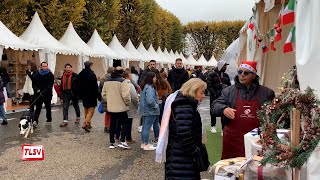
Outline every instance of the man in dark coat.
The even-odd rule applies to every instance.
[[[66,127],[68,124],[68,111],[70,103],[70,101],[72,101],[76,114],[76,119],[75,123],[79,123],[80,121],[80,112],[78,94],[78,85],[77,74],[72,71],[72,65],[68,63],[66,64],[65,65],[65,71],[62,76],[60,88],[61,94],[63,101],[63,121],[60,125],[60,127]]]
[[[42,108],[42,104],[45,103],[47,123],[51,123],[52,119],[51,108],[51,102],[53,93],[52,92],[54,81],[54,76],[48,67],[48,63],[47,62],[43,62],[40,64],[41,68],[38,72],[35,72],[35,75],[33,81],[31,82],[36,84],[34,85],[39,88],[35,94],[37,94],[39,98],[36,102],[36,108],[34,118],[34,122],[38,123],[39,116]]]
[[[140,74],[138,81],[138,83],[141,87],[141,84],[145,77],[147,73],[151,71],[152,69],[156,69],[156,61],[154,60],[150,60],[148,67],[141,73]]]
[[[101,96],[99,95],[98,90],[97,78],[95,74],[91,69],[91,67],[93,63],[89,61],[85,61],[84,64],[85,68],[80,72],[77,78],[78,78],[79,84],[79,98],[82,99],[84,108],[85,117],[85,121],[82,127],[86,132],[90,132],[89,128],[90,129],[92,128],[91,123],[91,119],[93,116],[95,109],[97,105],[97,99],[101,101]]]
[[[244,143],[244,135],[248,132],[255,128],[260,127],[260,122],[257,116],[257,112],[262,105],[267,101],[271,101],[275,95],[274,91],[266,87],[259,84],[259,77],[256,70],[256,62],[245,61],[238,67],[238,76],[235,77],[235,84],[226,88],[222,91],[222,95],[215,100],[212,105],[212,111],[215,115],[219,116],[224,115],[229,120],[225,125],[223,136],[223,144],[222,159],[225,159],[245,156]]]
[[[217,68],[212,72],[208,75],[207,84],[208,89],[210,93],[210,107],[214,100],[221,96],[221,91],[225,88],[231,85],[230,79],[228,75],[228,74],[225,73],[228,64],[223,60],[220,60],[217,65]],[[211,117],[211,131],[212,133],[216,133],[216,117],[212,112],[210,113]],[[223,115],[221,118],[222,129],[223,131],[224,126]]]
[[[170,85],[171,85],[171,89],[174,91],[179,90],[184,83],[189,80],[189,76],[187,71],[185,70],[183,66],[182,60],[181,58],[177,58],[175,62],[175,67],[169,72],[168,77],[167,79]]]

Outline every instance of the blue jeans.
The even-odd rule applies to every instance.
[[[2,121],[7,121],[7,118],[6,113],[4,109],[4,104],[0,104],[0,117],[4,120]]]
[[[151,115],[149,116],[142,116],[143,120],[141,136],[142,143],[144,144],[148,144],[149,138],[149,134],[151,126],[153,126],[155,140],[157,140],[159,136],[159,115]]]

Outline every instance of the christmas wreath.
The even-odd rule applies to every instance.
[[[296,70],[293,70],[286,75],[291,78],[283,77],[282,86],[280,89],[281,94],[275,97],[275,99],[271,102],[264,104],[258,114],[261,125],[261,140],[262,150],[264,157],[261,163],[264,165],[268,163],[281,167],[292,168],[300,168],[307,160],[317,146],[320,139],[320,119],[319,112],[320,114],[319,101],[311,88],[307,88],[304,93],[300,92],[299,89],[293,86],[295,80],[294,71]],[[301,113],[300,123],[301,125],[300,142],[298,146],[292,146],[289,141],[278,138],[276,130],[279,128],[290,128],[290,112],[292,108],[298,109]]]

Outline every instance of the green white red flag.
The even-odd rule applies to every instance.
[[[295,26],[293,26],[290,31],[289,35],[283,48],[283,52],[285,53],[293,51],[294,49],[293,43],[295,42]]]
[[[296,1],[297,0],[290,0],[286,7],[285,8],[282,12],[282,22],[284,25],[288,24],[293,23],[295,18],[294,19],[295,14],[294,13],[294,9]]]

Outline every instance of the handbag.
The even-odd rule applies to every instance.
[[[200,172],[205,171],[207,171],[209,167],[210,164],[207,151],[205,144],[203,144],[196,148],[196,149],[194,153],[194,160],[198,169]]]
[[[101,101],[98,107],[98,112],[102,114],[104,113],[102,103]]]

